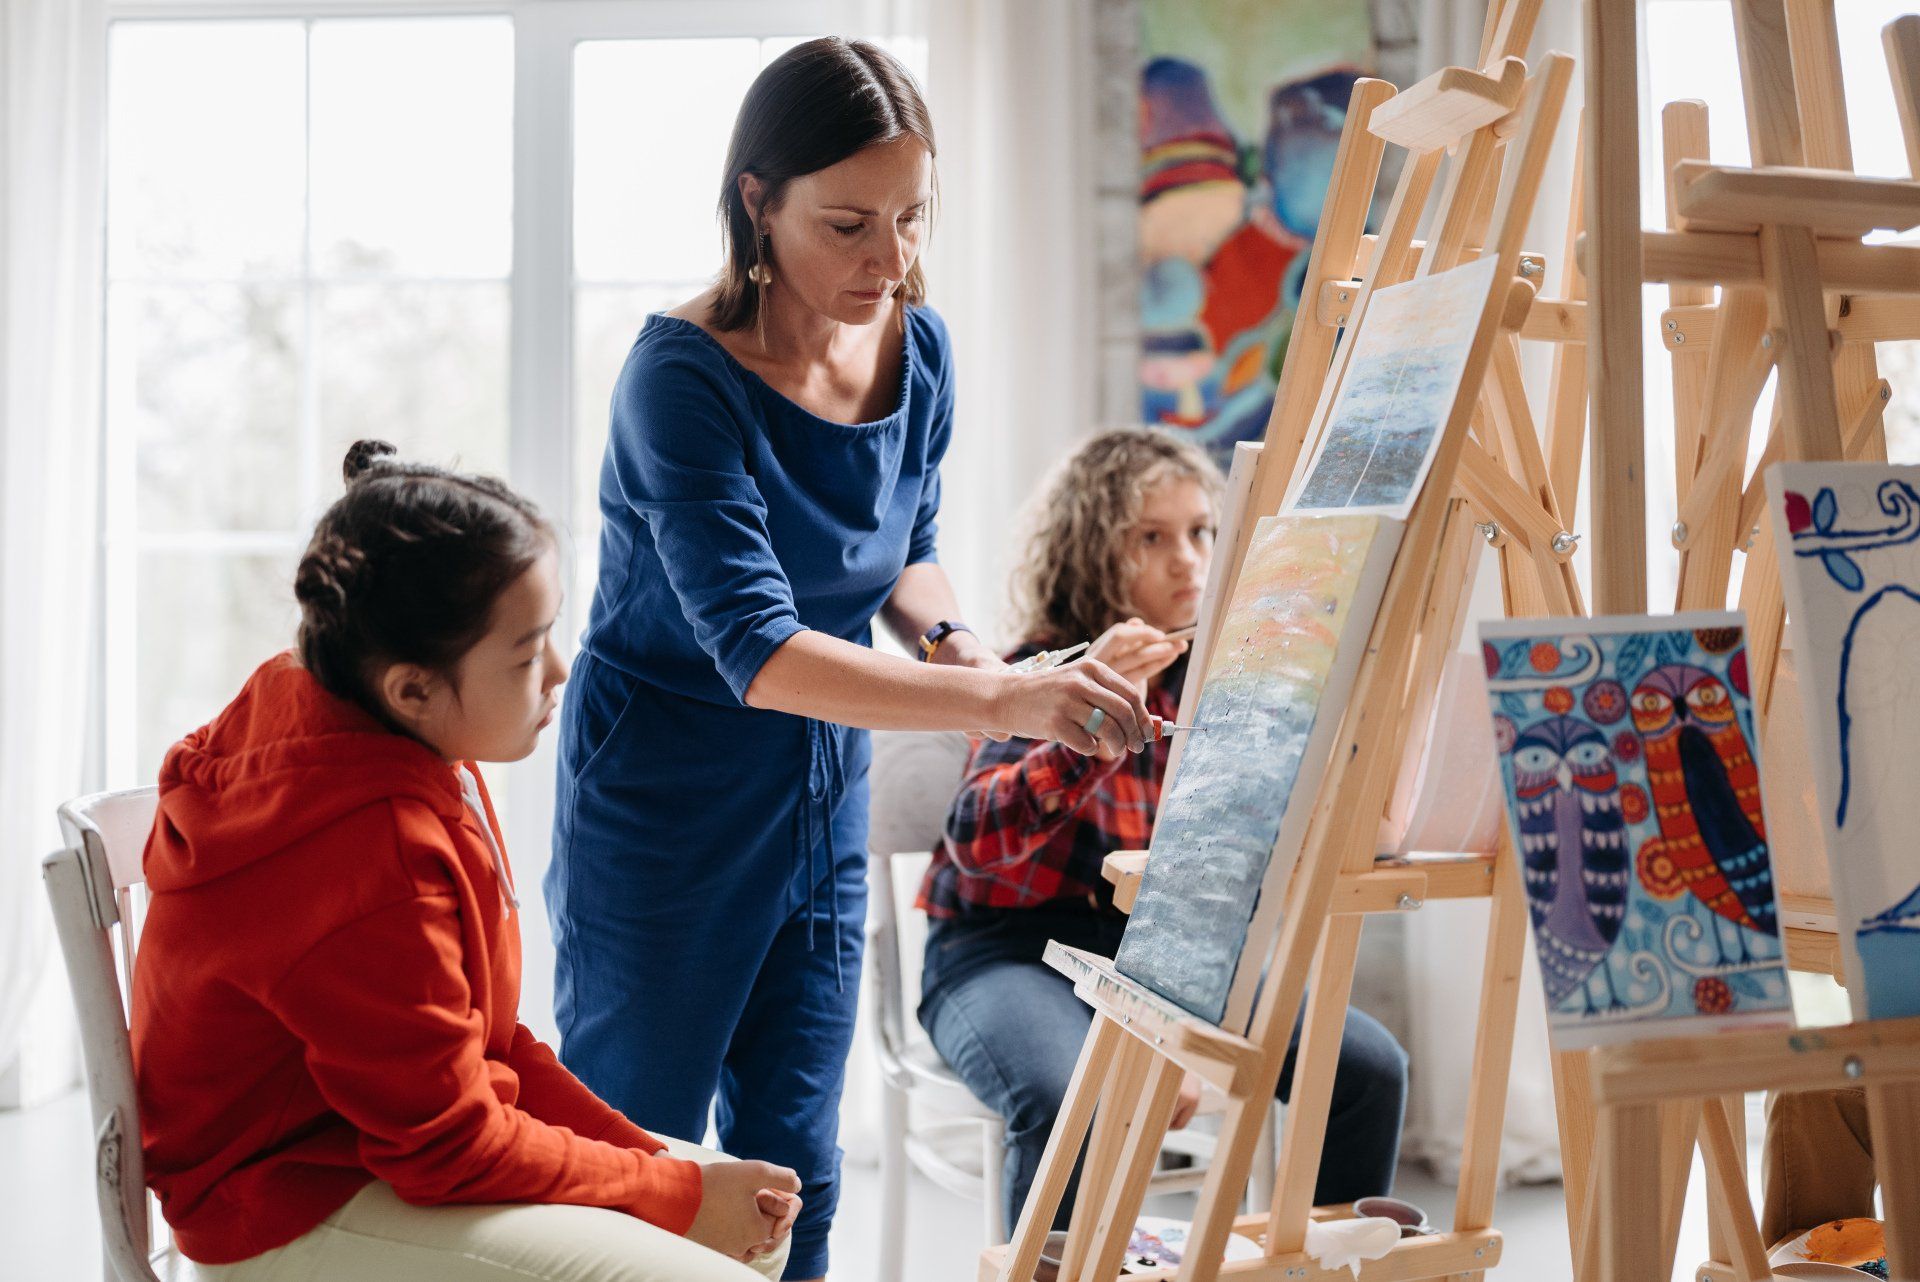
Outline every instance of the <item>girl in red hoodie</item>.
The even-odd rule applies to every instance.
[[[322,517],[296,574],[300,647],[262,664],[226,711],[168,752],[144,868],[152,899],[135,970],[132,1027],[148,1177],[181,1248],[210,1278],[434,1282],[508,1278],[582,1282],[705,1282],[779,1275],[798,1202],[794,1172],[652,1137],[591,1093],[516,1019],[520,973],[519,910],[497,823],[474,761],[514,761],[531,754],[568,670],[551,637],[560,599],[554,534],[531,504],[497,481],[398,461],[385,443],[360,441],[346,456],[347,493]]]

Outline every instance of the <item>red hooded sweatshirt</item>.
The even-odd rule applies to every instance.
[[[473,771],[475,808],[463,800],[463,771],[322,689],[290,653],[264,663],[221,716],[171,749],[161,770],[159,814],[144,857],[152,902],[137,953],[131,1021],[147,1176],[186,1256],[208,1264],[243,1260],[304,1235],[376,1177],[410,1203],[574,1203],[622,1210],[679,1234],[690,1225],[702,1196],[698,1165],[662,1155],[660,1143],[591,1093],[517,1019],[521,945],[496,820]]]

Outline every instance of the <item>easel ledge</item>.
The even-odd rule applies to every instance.
[[[1429,900],[1458,899],[1484,899],[1492,893],[1495,863],[1493,855],[1383,857],[1366,873],[1343,873],[1334,885],[1331,911],[1336,914],[1365,914],[1416,910]],[[1115,886],[1114,902],[1122,911],[1130,912],[1137,897],[1148,855],[1147,851],[1120,851],[1109,854],[1103,863],[1102,876]]]
[[[1920,1016],[1819,1028],[1744,1030],[1706,1036],[1625,1043],[1597,1049],[1592,1056],[1592,1079],[1597,1104],[1603,1107],[1648,1103],[1688,1094],[1702,1097],[1759,1091],[1801,1091],[1920,1081]]]

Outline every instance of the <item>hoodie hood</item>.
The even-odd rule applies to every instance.
[[[203,884],[273,855],[356,810],[395,797],[417,798],[448,819],[457,820],[463,806],[456,770],[423,744],[388,729],[361,708],[328,693],[289,651],[258,667],[233,702],[213,721],[173,746],[160,773],[158,818],[144,857],[146,879],[153,890],[174,890]]]

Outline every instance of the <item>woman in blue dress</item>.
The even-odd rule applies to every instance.
[[[949,443],[954,379],[945,327],[924,300],[918,259],[933,193],[933,129],[907,72],[875,45],[826,38],[798,46],[769,66],[748,92],[732,135],[721,200],[725,261],[715,286],[672,312],[648,317],[617,383],[599,497],[604,522],[598,583],[562,718],[554,858],[545,884],[558,955],[555,996],[565,1064],[640,1125],[672,1134],[703,1135],[711,1103],[723,1148],[795,1168],[805,1183],[786,1278],[824,1277],[838,1179],[837,1112],[854,1022],[864,913],[869,729],[941,729],[1056,739],[1103,758],[1141,749],[1154,731],[1139,690],[1096,662],[1030,675],[1011,674],[966,628],[934,550],[941,459]],[[876,615],[921,663],[870,649]]]

